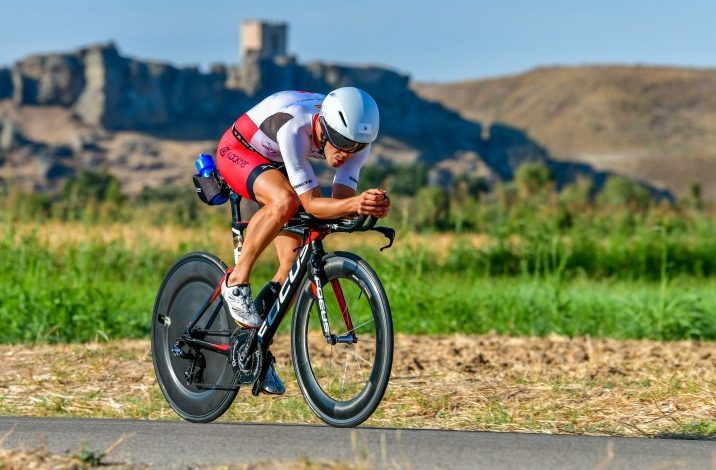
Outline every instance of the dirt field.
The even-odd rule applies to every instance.
[[[671,435],[701,437],[716,436],[716,343],[683,342],[623,341],[583,338],[515,338],[496,336],[409,337],[397,336],[395,359],[390,387],[382,404],[366,425],[455,429],[656,436]],[[156,384],[147,340],[53,346],[0,346],[3,367],[0,371],[0,413],[10,415],[110,417],[176,419]],[[242,390],[224,420],[318,423],[304,402],[291,370],[289,337],[279,337],[272,348],[277,357],[278,369],[287,386],[284,397],[251,397],[249,390]]]

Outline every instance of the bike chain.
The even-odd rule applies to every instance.
[[[206,330],[197,328],[191,331],[205,336],[224,337],[230,337],[234,335],[234,331],[230,330]]]
[[[235,369],[235,373],[232,382],[237,383],[236,385],[225,385],[201,383],[192,384],[199,390],[221,390],[230,391],[239,390],[241,385],[247,385],[256,381],[263,370],[262,357],[259,348],[246,359],[248,360],[253,355],[254,366],[249,370],[243,368],[232,363]],[[233,337],[237,331],[223,330],[207,330],[197,329],[193,331],[206,336],[227,337]],[[250,343],[252,339],[251,334],[255,334],[255,331],[252,331],[244,342],[246,344]],[[232,347],[232,356],[240,351],[235,351],[235,347]],[[240,345],[237,349],[241,349]]]
[[[240,389],[240,385],[224,385],[201,383],[197,383],[199,384],[194,384],[197,389],[202,390],[221,390],[232,391]],[[239,376],[241,375],[240,371],[236,371],[233,382],[239,381]]]

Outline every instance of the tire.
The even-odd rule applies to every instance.
[[[376,274],[364,260],[351,253],[338,252],[326,254],[323,260],[328,282],[323,289],[331,332],[339,335],[345,333],[347,329],[336,300],[331,280],[338,280],[358,339],[356,343],[332,345],[326,342],[321,330],[317,299],[312,292],[310,279],[306,278],[299,292],[292,321],[292,348],[293,364],[299,386],[309,406],[318,417],[329,425],[340,427],[355,427],[372,415],[384,395],[390,376],[393,354],[393,330],[391,312],[385,292]]]
[[[171,348],[206,300],[211,296],[226,270],[226,265],[214,255],[196,252],[188,254],[176,262],[165,277],[157,295],[152,316],[151,337],[152,356],[156,377],[163,394],[176,413],[189,422],[210,422],[222,415],[232,403],[238,390],[202,390],[187,384],[184,373],[191,361],[177,357],[171,352]],[[229,385],[233,383],[234,373],[230,362],[226,356],[207,350],[202,350],[206,363],[203,376],[203,383]],[[199,325],[214,330],[233,330],[234,324],[220,295],[209,307]],[[219,304],[221,309],[212,325],[205,325]],[[229,338],[210,337],[211,342],[229,344]]]

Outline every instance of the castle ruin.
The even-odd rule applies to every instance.
[[[281,22],[270,22],[254,20],[246,20],[241,22],[240,35],[240,47],[242,63],[252,58],[261,59],[273,59],[287,56],[287,31],[288,27],[287,23]]]

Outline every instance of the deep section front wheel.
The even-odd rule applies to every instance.
[[[364,260],[351,253],[337,252],[326,254],[323,260],[326,277],[323,293],[331,333],[344,339],[354,335],[353,341],[333,344],[327,341],[321,328],[319,305],[311,280],[307,278],[299,292],[293,317],[292,334],[292,349],[293,363],[299,386],[308,404],[318,417],[328,424],[341,427],[357,426],[371,416],[382,399],[389,380],[393,355],[393,332],[391,312],[385,292],[376,274]]]
[[[178,415],[191,422],[206,422],[213,421],[224,413],[234,400],[238,390],[203,390],[187,381],[186,374],[192,365],[192,360],[176,357],[170,350],[204,304],[212,295],[226,270],[224,263],[212,254],[196,252],[188,254],[175,263],[166,276],[157,295],[152,316],[151,337],[153,363],[158,383],[166,399]],[[195,362],[193,372],[203,365],[203,370],[199,381],[206,384],[233,385],[234,373],[227,356],[207,350],[200,350],[203,360]],[[220,294],[209,307],[196,326],[211,331],[227,331],[234,326]],[[230,337],[206,337],[214,344],[229,344]]]

